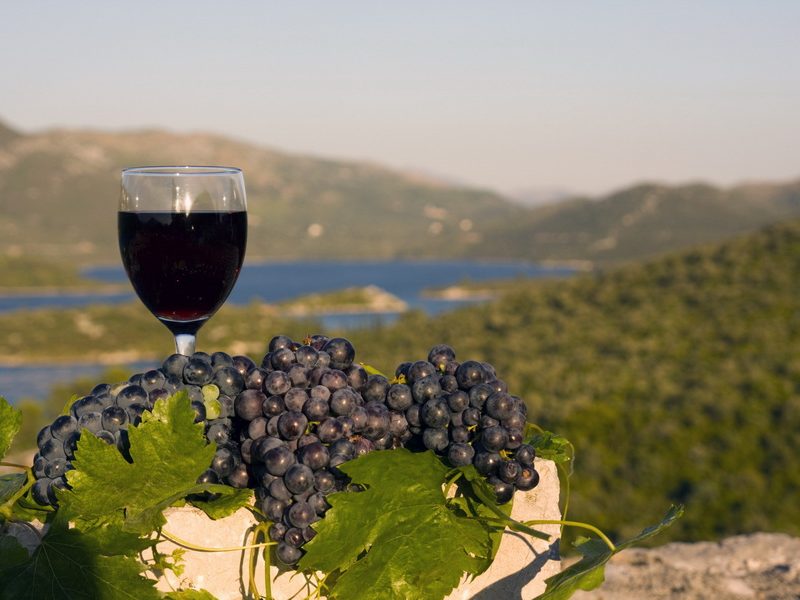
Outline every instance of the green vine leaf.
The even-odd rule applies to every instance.
[[[364,487],[364,491],[332,494],[327,498],[331,506],[324,519],[313,526],[320,533],[305,546],[307,553],[299,563],[303,571],[320,571],[335,575],[326,595],[331,599],[385,600],[418,597],[423,589],[427,598],[442,598],[455,587],[465,573],[476,575],[484,569],[492,550],[489,529],[476,520],[462,516],[450,507],[443,491],[443,485],[450,470],[431,452],[413,454],[404,448],[367,454],[340,467],[354,482]]]
[[[0,476],[0,513],[2,513],[5,503],[9,501],[25,484],[28,476],[24,473],[14,473],[12,474],[4,475]]]
[[[241,508],[250,504],[253,497],[253,490],[249,488],[238,489],[225,485],[214,484],[206,486],[209,492],[220,495],[216,498],[208,501],[190,499],[192,505],[204,511],[210,518],[215,520],[226,517],[231,515]]]
[[[656,535],[671,525],[682,516],[684,510],[682,506],[672,506],[660,523],[644,529],[639,535],[618,545],[613,551],[604,543],[598,539],[581,538],[576,544],[576,548],[582,555],[581,560],[565,570],[546,580],[547,586],[546,592],[538,596],[533,600],[565,600],[571,597],[578,590],[588,591],[597,588],[604,580],[604,569],[606,564],[613,556],[621,551]]]
[[[57,519],[30,558],[25,551],[24,561],[18,549],[0,539],[0,589],[0,600],[118,600],[122,599],[139,600],[154,600],[161,597],[153,586],[155,582],[140,575],[145,566],[131,556],[101,554],[96,544],[79,530],[69,529],[63,519]]]
[[[151,414],[145,411],[142,424],[129,430],[131,464],[125,460],[115,446],[108,445],[92,435],[81,436],[73,463],[75,469],[68,472],[67,479],[73,489],[60,492],[58,497],[63,511],[78,524],[94,526],[99,522],[112,522],[117,513],[124,515],[124,528],[144,535],[164,525],[163,508],[194,490],[197,478],[208,467],[215,452],[214,446],[206,443],[203,433],[203,425],[194,423],[194,412],[186,393],[179,393],[169,399],[158,401]]]
[[[537,457],[544,459],[551,460],[557,464],[562,464],[570,462],[573,458],[572,445],[565,437],[548,431],[544,431],[530,436],[527,442],[535,448]]]
[[[165,600],[217,600],[217,598],[206,590],[179,590],[181,591],[170,592],[165,595]]]
[[[9,448],[21,425],[22,417],[22,413],[10,405],[4,397],[0,396],[0,460],[4,457]]]

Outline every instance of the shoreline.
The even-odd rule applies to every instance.
[[[0,298],[34,297],[49,298],[63,296],[73,297],[90,295],[105,296],[111,296],[129,293],[133,293],[133,291],[129,286],[122,284],[99,284],[96,286],[89,285],[64,287],[54,286],[30,286],[0,287]]]

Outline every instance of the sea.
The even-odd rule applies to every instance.
[[[405,301],[411,309],[418,309],[432,315],[456,308],[474,300],[446,300],[428,297],[424,290],[461,283],[514,278],[558,278],[570,276],[574,272],[566,267],[544,266],[526,262],[440,261],[397,261],[300,261],[245,264],[228,302],[239,305],[260,301],[274,303],[309,294],[370,285],[375,285]],[[104,364],[82,364],[0,366],[0,394],[13,403],[22,398],[44,398],[54,384],[86,376],[96,377],[106,368]],[[132,291],[106,294],[33,295],[0,297],[0,313],[21,309],[78,307],[93,304],[112,304],[131,301],[136,297]],[[317,317],[324,329],[346,329],[390,323],[400,314],[349,313],[345,314],[324,314]],[[128,278],[121,267],[95,267],[84,270],[84,276],[106,283],[125,284]],[[158,365],[139,362],[125,365],[135,371],[142,371]]]

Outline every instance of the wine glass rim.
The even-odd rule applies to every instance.
[[[189,175],[233,175],[242,173],[241,169],[233,167],[206,165],[158,165],[154,166],[139,166],[122,168],[121,174],[126,175],[174,176]]]

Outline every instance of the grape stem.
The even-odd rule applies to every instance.
[[[616,552],[616,547],[613,543],[601,530],[594,526],[586,523],[566,520],[557,520],[535,519],[522,523],[527,526],[554,524],[555,525],[569,526],[581,528],[589,530],[595,533],[609,548],[612,552]]]
[[[29,466],[13,463],[0,461],[0,466],[5,467],[22,469],[23,470],[28,470]]]
[[[258,543],[249,545],[232,547],[214,548],[206,547],[197,545],[182,539],[170,533],[163,529],[161,529],[159,534],[168,540],[178,545],[191,550],[205,552],[229,552],[259,548],[274,545],[276,544],[273,542]]]

